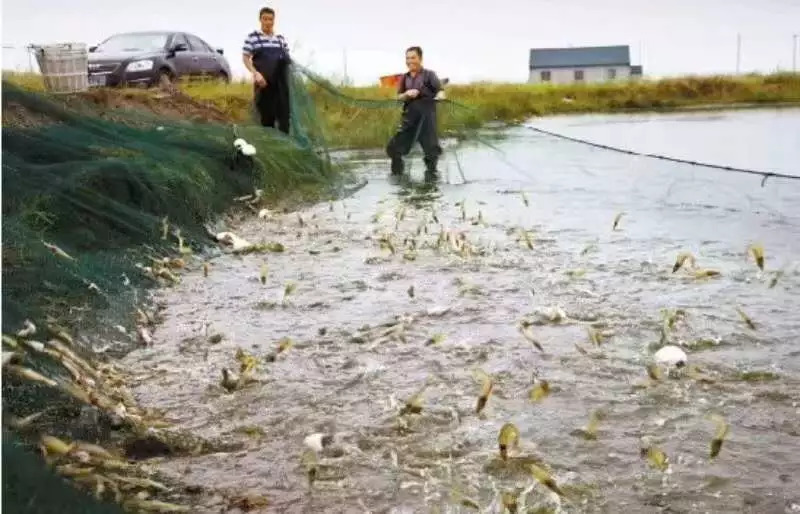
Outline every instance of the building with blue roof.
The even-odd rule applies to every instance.
[[[629,46],[625,45],[612,46],[556,48],[542,48],[530,50],[529,68],[529,83],[545,83],[564,84],[580,82],[591,83],[635,79],[642,76],[642,65],[631,65]]]

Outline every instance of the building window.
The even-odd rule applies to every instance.
[[[574,73],[574,80],[577,81],[583,81],[584,79],[584,71],[582,70],[575,70]]]
[[[541,81],[545,82],[549,82],[551,79],[551,72],[549,71],[541,71],[540,74]]]
[[[613,68],[610,68],[606,70],[606,75],[608,80],[612,80],[616,79],[617,75],[617,70]]]

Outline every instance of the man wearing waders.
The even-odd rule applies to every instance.
[[[422,68],[422,48],[415,46],[406,50],[406,64],[409,71],[403,75],[398,88],[398,100],[403,101],[403,112],[400,127],[387,144],[386,151],[391,160],[391,175],[401,175],[404,170],[403,156],[409,153],[413,144],[418,140],[423,150],[426,169],[425,178],[429,180],[436,178],[438,159],[442,152],[438,139],[436,119],[436,101],[444,99],[445,95],[442,84],[434,71]]]
[[[260,10],[259,17],[261,28],[247,35],[243,48],[243,63],[253,76],[254,88],[254,102],[263,127],[276,127],[280,130],[288,135],[290,124],[289,77],[288,66],[290,62],[288,45],[284,37],[274,33],[275,10],[265,7]]]

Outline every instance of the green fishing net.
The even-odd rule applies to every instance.
[[[332,184],[336,173],[327,156],[318,130],[302,127],[315,121],[313,113],[298,111],[298,138],[292,139],[263,127],[176,121],[134,110],[95,114],[90,107],[76,100],[68,107],[62,102],[3,83],[3,111],[28,122],[6,123],[3,128],[3,329],[6,333],[18,329],[25,318],[40,318],[74,302],[105,303],[112,297],[116,304],[129,288],[123,274],[133,280],[137,274],[131,264],[140,257],[134,249],[144,247],[174,246],[176,239],[172,233],[179,228],[187,244],[204,233],[203,224],[230,206],[233,198],[261,189],[265,199],[277,199],[283,192]],[[237,154],[232,141],[242,137],[257,149],[252,159]],[[44,243],[56,245],[75,259],[57,258]],[[168,239],[162,239],[162,220],[166,218],[171,227]],[[117,305],[122,311],[132,306]],[[292,96],[302,97],[301,90]],[[296,105],[305,103],[298,97]]]

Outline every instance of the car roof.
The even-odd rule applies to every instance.
[[[203,38],[193,33],[184,31],[151,30],[152,31],[140,31],[122,32],[114,34],[108,37],[107,40],[115,37],[122,36],[151,35],[163,35],[169,37],[173,37],[180,34],[188,36],[192,36],[200,40],[210,47],[212,46]]]
[[[133,35],[172,35],[177,33],[181,33],[181,31],[162,31],[155,30],[151,31],[140,31],[124,32],[116,33],[108,37],[122,36]]]

